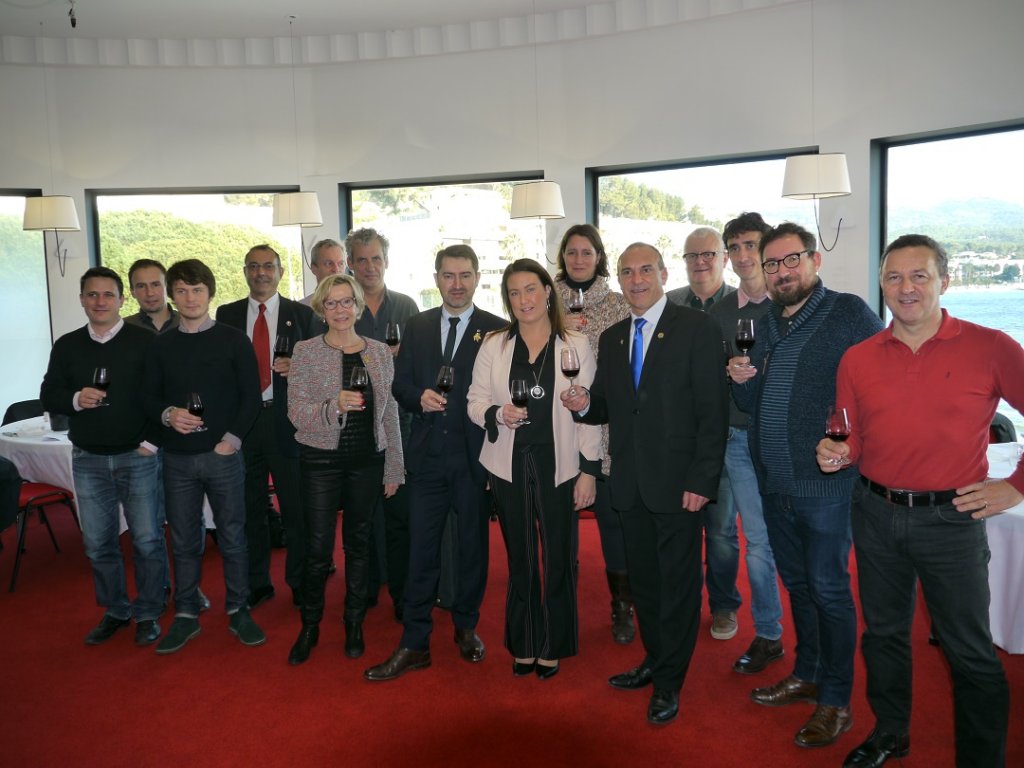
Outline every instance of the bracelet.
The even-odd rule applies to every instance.
[[[171,427],[170,420],[170,415],[174,408],[174,406],[169,406],[161,413],[161,420],[162,424],[166,427]]]

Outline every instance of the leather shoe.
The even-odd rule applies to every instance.
[[[790,675],[774,685],[753,690],[750,696],[753,701],[764,706],[782,706],[798,702],[816,702],[818,691],[816,683],[804,681]]]
[[[299,665],[307,661],[311,652],[312,648],[318,644],[319,634],[319,624],[303,624],[297,639],[291,649],[289,654],[288,661],[289,665]]]
[[[275,590],[272,584],[255,589],[251,593],[248,600],[248,608],[252,610],[264,603],[275,597]]]
[[[344,650],[346,656],[353,659],[358,658],[364,654],[365,647],[362,629],[362,622],[350,622],[346,621],[344,624],[346,637],[345,641]]]
[[[156,641],[161,635],[161,629],[158,623],[154,620],[143,620],[137,622],[135,636],[135,645],[140,646],[149,645]]]
[[[521,677],[526,676],[534,672],[536,665],[536,661],[526,662],[521,662],[513,660],[512,670],[514,677]]]
[[[200,604],[200,612],[205,612],[211,610],[211,603],[208,597],[197,587],[197,596],[199,600]]]
[[[90,645],[98,645],[103,643],[110,639],[118,630],[130,624],[130,619],[118,619],[105,614],[102,618],[99,624],[90,631],[85,639],[85,644]]]
[[[535,663],[535,670],[538,679],[545,680],[555,676],[559,671],[560,665],[557,659],[554,664],[547,664]]]
[[[651,697],[648,709],[647,718],[651,724],[662,725],[669,723],[678,716],[679,702],[679,696],[678,691],[660,689],[656,688]]]
[[[743,674],[754,674],[763,671],[768,664],[783,657],[784,652],[781,640],[770,640],[763,637],[757,636],[743,655],[733,665],[734,671]]]
[[[825,747],[835,742],[841,734],[849,730],[853,724],[850,706],[838,707],[819,704],[810,718],[796,735],[794,741],[799,746],[809,748]]]
[[[848,754],[843,764],[843,768],[879,768],[891,757],[903,758],[908,754],[910,745],[908,733],[894,735],[879,731],[876,727],[865,741]]]
[[[370,681],[386,681],[396,679],[408,671],[424,669],[431,666],[431,659],[429,650],[423,651],[418,651],[406,648],[398,648],[387,661],[382,664],[372,667],[364,671],[364,678]]]
[[[653,682],[653,677],[652,670],[644,665],[640,665],[626,672],[613,676],[608,679],[609,684],[613,687],[621,689],[630,690],[639,689],[645,687]]]
[[[483,642],[473,629],[456,629],[454,635],[454,641],[458,645],[461,658],[469,662],[477,663],[483,660],[485,656],[486,650]]]

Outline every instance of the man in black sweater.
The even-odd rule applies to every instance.
[[[107,610],[99,624],[85,637],[86,644],[97,645],[111,638],[115,632],[136,619],[136,645],[155,643],[162,632],[157,620],[163,608],[168,557],[160,518],[157,448],[149,440],[138,386],[152,335],[143,329],[125,324],[119,313],[124,301],[122,279],[107,267],[94,267],[86,271],[80,280],[80,301],[89,321],[86,325],[59,338],[53,347],[41,390],[41,399],[47,411],[69,415],[69,437],[74,446],[72,465],[85,549],[92,566],[97,603]],[[125,566],[119,542],[119,513],[122,507],[132,539],[134,572],[138,593],[134,602],[128,598]],[[106,371],[106,384],[100,384],[99,371]]]
[[[190,259],[176,263],[168,270],[167,281],[180,318],[179,330],[156,337],[147,359],[142,390],[146,412],[153,421],[163,425],[157,441],[164,450],[164,486],[175,568],[175,619],[156,651],[162,654],[175,653],[200,632],[198,617],[200,610],[199,588],[202,556],[203,495],[209,499],[218,533],[218,544],[223,561],[229,629],[244,645],[260,645],[267,639],[248,613],[248,553],[245,533],[244,464],[240,450],[242,437],[249,431],[259,408],[257,368],[252,346],[243,333],[210,319],[209,306],[216,287],[213,273],[200,260]]]

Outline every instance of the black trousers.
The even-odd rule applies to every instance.
[[[456,541],[458,570],[451,609],[454,626],[459,629],[475,629],[479,619],[479,609],[485,592],[488,564],[488,518],[484,503],[486,495],[484,484],[473,479],[470,470],[470,460],[463,451],[446,451],[440,455],[425,457],[418,472],[408,476],[410,499],[410,541],[409,574],[406,584],[403,622],[406,627],[399,646],[419,650],[427,650],[433,625],[431,616],[437,594],[442,562],[442,544],[450,510],[454,512],[455,530],[451,531]]]
[[[287,544],[285,575],[286,583],[295,590],[300,589],[305,555],[305,535],[299,484],[299,458],[282,453],[280,442],[276,433],[274,409],[285,406],[276,404],[269,408],[261,409],[252,428],[243,441],[242,450],[245,466],[246,537],[248,542],[250,592],[270,586],[271,538],[267,515],[269,495],[268,475],[272,477],[280,508]]]
[[[306,533],[306,559],[302,583],[302,623],[307,624],[319,623],[324,613],[325,584],[334,549],[338,510],[343,510],[342,540],[345,557],[344,567],[346,587],[344,620],[348,622],[362,622],[367,608],[368,558],[372,511],[377,500],[383,493],[383,457],[358,467],[346,466],[336,451],[323,450],[302,446],[300,460]]]
[[[506,602],[505,646],[514,657],[556,659],[573,656],[578,652],[577,578],[578,519],[573,507],[574,479],[555,487],[553,478],[555,462],[553,445],[516,447],[513,454],[511,483],[492,475],[491,481],[508,558],[509,581]]]
[[[700,620],[701,588],[701,514],[681,510],[659,514],[646,507],[637,491],[633,507],[621,513],[630,581],[641,637],[646,653],[645,664],[652,668],[654,688],[678,691],[684,681],[696,643]]]
[[[376,597],[382,581],[386,581],[393,604],[397,605],[402,602],[408,574],[410,550],[410,501],[408,487],[404,484],[399,486],[395,494],[389,498],[381,498],[376,507],[372,520],[372,540],[370,552],[370,594]]]

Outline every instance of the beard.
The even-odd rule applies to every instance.
[[[793,306],[802,303],[812,294],[817,282],[817,278],[812,282],[806,285],[799,277],[795,277],[782,284],[776,283],[768,292],[773,302],[783,307]]]

